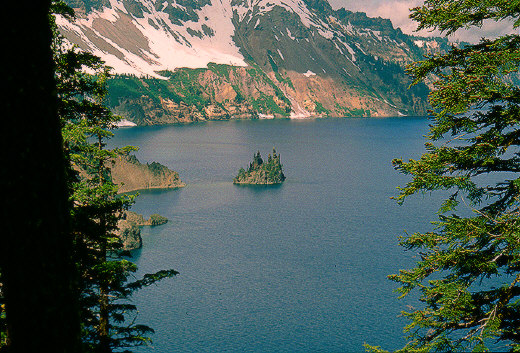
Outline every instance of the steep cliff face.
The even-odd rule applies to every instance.
[[[125,158],[119,158],[114,161],[111,168],[112,179],[115,184],[119,186],[119,193],[129,192],[143,189],[164,188],[175,188],[184,187],[185,185],[180,179],[178,173],[169,169],[165,166],[155,162],[144,164],[140,163],[135,156],[132,155]]]
[[[126,219],[118,221],[117,227],[118,229],[117,234],[121,240],[123,246],[121,250],[128,251],[138,249],[142,247],[142,241],[141,232],[139,226],[133,222]]]
[[[157,214],[152,214],[148,220],[147,220],[140,214],[130,211],[125,211],[125,215],[123,219],[119,220],[117,227],[118,227],[118,234],[123,244],[122,250],[125,251],[133,250],[141,248],[143,243],[140,230],[142,226],[156,226],[164,224],[168,222],[168,219]]]
[[[142,125],[240,118],[275,117],[348,116],[378,116],[423,114],[426,110],[427,86],[419,85],[408,91],[410,80],[404,72],[405,65],[421,58],[427,52],[440,50],[447,45],[447,40],[420,38],[406,35],[391,26],[390,21],[344,10],[334,11],[325,0],[225,0],[221,1],[197,0],[115,0],[100,2],[68,0],[80,12],[79,20],[72,22],[59,18],[60,31],[73,43],[100,56],[119,74],[110,83],[109,101],[112,108],[126,119]]]

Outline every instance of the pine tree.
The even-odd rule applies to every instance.
[[[262,159],[259,151],[256,151],[258,152],[254,155],[252,167],[254,169],[261,165],[262,165],[263,161]]]
[[[8,341],[7,332],[6,312],[5,307],[5,302],[3,292],[2,275],[0,270],[0,351],[2,346],[3,347],[7,346]]]
[[[80,332],[74,265],[71,256],[72,241],[69,232],[69,215],[70,205],[67,201],[65,170],[66,164],[63,157],[59,123],[56,112],[56,86],[53,76],[52,53],[50,47],[52,37],[48,20],[50,1],[37,1],[23,8],[23,20],[8,20],[20,12],[20,3],[13,2],[3,3],[4,18],[2,22],[3,43],[7,49],[1,75],[6,88],[2,94],[2,164],[0,175],[4,189],[2,195],[2,229],[0,249],[0,308],[0,351],[5,352],[79,352]]]
[[[403,314],[411,321],[406,328],[409,342],[401,351],[486,351],[493,342],[509,346],[510,351],[520,351],[520,179],[517,174],[520,170],[520,90],[517,84],[520,61],[520,35],[512,34],[493,39],[483,39],[477,44],[451,49],[448,53],[430,55],[410,68],[416,83],[427,78],[435,77],[434,88],[429,97],[432,108],[432,123],[426,146],[427,152],[418,160],[394,160],[395,169],[413,178],[400,191],[399,202],[416,193],[446,190],[449,195],[441,205],[434,231],[406,236],[401,243],[405,248],[419,252],[420,258],[415,267],[389,277],[401,285],[399,291],[403,297],[415,289],[420,292],[421,307]],[[520,23],[520,7],[518,1],[486,0],[480,1],[426,0],[423,6],[413,9],[411,17],[419,22],[419,28],[438,29],[450,34],[462,28],[480,27],[483,20],[502,21],[513,21],[516,28]]]
[[[104,104],[106,92],[106,81],[110,75],[108,69],[98,57],[66,45],[53,23],[54,33],[53,47],[59,100],[58,111],[61,120],[65,154],[69,162],[69,184],[72,191],[71,200],[74,206],[72,214],[76,263],[81,275],[81,292],[83,341],[88,351],[110,352],[117,348],[141,345],[151,340],[146,336],[154,330],[144,325],[134,324],[136,309],[128,300],[134,291],[162,279],[177,274],[173,269],[145,275],[143,279],[132,282],[128,279],[137,269],[136,265],[123,257],[121,251],[121,240],[117,235],[117,224],[133,201],[133,197],[117,195],[118,187],[112,181],[110,170],[112,161],[136,149],[131,146],[112,149],[106,149],[106,140],[113,136],[112,130],[119,119]],[[73,17],[73,11],[61,2],[54,2],[54,10],[64,16]],[[86,73],[85,68],[89,69],[91,73]]]

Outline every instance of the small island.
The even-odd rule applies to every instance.
[[[123,218],[119,220],[117,225],[118,229],[116,233],[120,239],[122,244],[122,251],[128,251],[138,249],[142,247],[141,226],[156,226],[164,224],[168,222],[167,218],[158,214],[152,214],[148,220],[147,220],[140,214],[130,211],[125,211]]]
[[[275,152],[277,151],[273,148],[272,156],[270,153],[266,162],[263,161],[259,151],[254,156],[253,161],[249,166],[248,170],[241,168],[238,173],[238,175],[233,180],[233,184],[242,184],[265,185],[281,184],[285,179],[282,169],[282,165],[280,162],[280,155]]]

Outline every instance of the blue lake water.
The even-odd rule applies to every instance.
[[[177,171],[187,186],[181,189],[142,192],[132,210],[147,216],[157,212],[170,220],[166,225],[142,230],[144,245],[134,256],[141,273],[173,268],[181,275],[140,291],[133,299],[140,311],[138,321],[156,329],[153,346],[140,348],[138,352],[361,352],[365,342],[392,350],[405,344],[402,329],[406,321],[398,315],[409,304],[418,305],[416,298],[397,300],[396,285],[385,277],[414,263],[413,254],[398,247],[398,236],[411,232],[428,230],[438,203],[428,195],[413,197],[402,206],[390,199],[408,179],[394,171],[390,161],[394,158],[418,158],[423,151],[428,122],[426,118],[387,118],[378,119],[259,120],[253,121],[212,122],[179,126],[141,127],[118,130],[111,144],[140,146],[137,156],[142,162],[157,161]],[[257,149],[265,158],[274,146],[280,154],[287,180],[283,185],[272,187],[249,187],[232,185],[232,180],[240,167],[247,167]]]

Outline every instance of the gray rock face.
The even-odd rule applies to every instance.
[[[125,211],[125,218],[119,221],[118,226],[118,235],[122,242],[123,246],[122,250],[127,251],[137,249],[142,247],[141,226],[156,226],[164,224],[168,222],[168,218],[153,213],[147,221],[141,214],[130,211]]]
[[[122,242],[123,246],[122,250],[127,251],[142,248],[142,239],[141,235],[140,228],[136,223],[126,220],[121,220],[119,223],[119,230],[118,234]]]
[[[111,167],[111,173],[113,182],[119,186],[118,192],[121,193],[145,189],[164,188],[175,188],[184,187],[185,185],[180,179],[178,173],[157,162],[142,164],[135,156],[131,155],[127,157],[121,157],[114,160]]]

